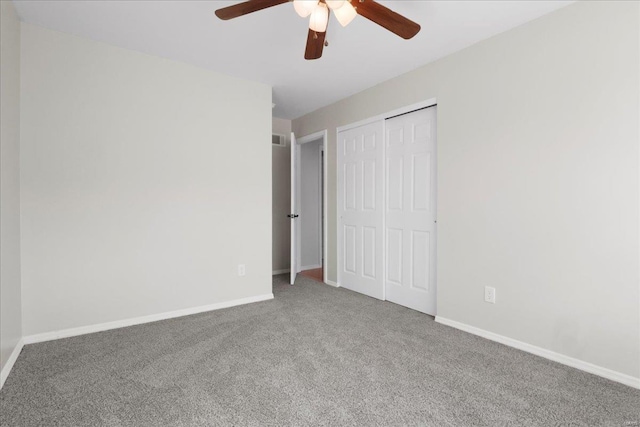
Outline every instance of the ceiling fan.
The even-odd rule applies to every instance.
[[[404,39],[410,39],[420,31],[420,25],[389,9],[373,0],[292,0],[295,11],[302,17],[310,17],[310,23],[304,59],[320,59],[324,47],[328,45],[325,40],[329,17],[331,11],[343,27],[348,25],[358,14],[381,26]],[[227,20],[292,1],[290,0],[249,0],[238,4],[216,10],[215,15],[222,20]]]

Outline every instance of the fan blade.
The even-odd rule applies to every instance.
[[[304,57],[308,60],[319,59],[322,55],[325,41],[326,33],[327,32],[317,33],[312,30],[309,30],[306,48]]]
[[[353,0],[353,4],[358,14],[366,18],[405,39],[409,39],[415,36],[420,30],[420,25],[410,20],[380,4],[372,0]]]
[[[238,4],[216,10],[215,13],[217,17],[223,20],[227,20],[245,15],[254,12],[288,2],[290,0],[250,0]]]

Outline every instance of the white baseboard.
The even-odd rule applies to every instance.
[[[323,267],[322,264],[317,264],[319,265],[314,265],[304,266],[300,267],[300,271],[304,271],[308,270],[317,269]]]
[[[82,335],[125,327],[148,323],[216,310],[252,303],[269,300],[274,298],[273,294],[268,294],[245,298],[203,306],[168,312],[122,320],[92,325],[44,333],[26,336],[24,338],[24,344],[31,344]]]
[[[12,352],[5,365],[2,369],[0,373],[0,388],[1,390],[12,369],[18,357],[24,346],[24,340],[21,338],[16,345],[16,346]]]
[[[281,274],[290,273],[290,269],[284,269],[280,270],[276,270],[272,271],[272,275],[277,275]]]
[[[325,284],[338,288],[341,286],[338,283],[331,281],[327,279],[324,280]]]
[[[638,378],[602,367],[549,350],[530,344],[510,338],[459,322],[436,316],[435,321],[442,324],[518,349],[574,368],[618,382],[640,390],[640,378]]]

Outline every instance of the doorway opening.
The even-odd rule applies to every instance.
[[[291,140],[296,142],[292,152],[292,211],[293,215],[292,232],[292,261],[291,265],[296,267],[292,270],[291,284],[295,283],[295,273],[299,273],[304,276],[320,282],[325,282],[326,274],[326,161],[325,157],[326,149],[326,131],[302,137],[297,141],[294,135]]]
[[[299,188],[300,194],[300,216],[299,251],[301,275],[319,281],[324,281],[323,268],[323,139],[320,139],[300,144],[300,184]]]

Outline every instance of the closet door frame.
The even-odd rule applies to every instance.
[[[375,116],[346,125],[337,127],[336,132],[336,153],[339,148],[337,145],[339,142],[339,133],[376,122],[382,122],[382,127],[384,140],[383,149],[383,159],[386,159],[386,126],[385,121],[396,116],[437,105],[437,98],[430,98],[430,99],[414,104],[403,107]],[[342,279],[341,275],[342,267],[342,251],[341,246],[342,244],[340,232],[340,218],[336,218],[337,266],[337,285],[341,287]],[[343,184],[339,173],[338,167],[336,167],[337,190],[336,194],[339,198],[340,190],[340,186]],[[386,300],[386,287],[383,282],[382,296],[382,300]],[[383,278],[386,278],[386,263],[382,264],[382,272]],[[386,224],[386,209],[383,209],[383,224]],[[383,232],[383,244],[382,248],[386,248],[386,236]],[[383,186],[383,200],[386,200],[386,186]],[[436,270],[436,284],[437,282],[437,268]]]

